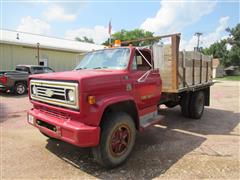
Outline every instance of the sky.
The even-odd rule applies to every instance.
[[[96,44],[101,44],[109,37],[108,30],[109,21],[111,20],[112,28],[112,33],[124,29],[131,30],[139,28],[149,31],[154,32],[154,35],[162,35],[172,33],[181,33],[181,49],[192,50],[197,43],[195,33],[200,32],[204,34],[200,37],[200,46],[204,47],[208,47],[213,43],[229,36],[225,30],[228,27],[233,27],[240,22],[240,4],[239,0],[222,0],[217,1],[213,0],[209,1],[205,0],[192,1],[188,0],[181,1],[173,0],[164,1],[156,0],[95,0],[89,1],[85,0],[79,1],[75,0],[63,1],[40,1],[36,0],[26,1],[1,0],[1,29],[6,29],[32,33],[68,39],[74,39],[78,37],[86,36],[93,39]]]

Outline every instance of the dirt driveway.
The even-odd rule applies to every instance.
[[[141,179],[164,178],[173,179],[180,178],[184,179],[203,178],[215,178],[240,179],[240,128],[239,124],[240,120],[240,95],[239,82],[229,82],[217,82],[213,87],[211,93],[211,106],[206,108],[204,115],[201,120],[191,120],[181,117],[180,108],[166,109],[162,110],[162,113],[165,117],[161,124],[152,127],[137,136],[136,144],[132,153],[127,163],[113,170],[106,170],[98,166],[94,161],[89,148],[84,149],[75,147],[66,143],[54,140],[50,140],[45,137],[36,129],[26,123],[26,110],[32,107],[26,96],[19,97],[7,95],[0,96],[0,105],[1,109],[0,113],[1,137],[1,179],[14,179],[18,178],[29,179],[37,179],[41,178],[48,179],[91,179],[95,178],[106,179]]]

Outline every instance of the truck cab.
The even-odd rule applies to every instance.
[[[153,61],[149,49],[138,49],[135,47],[119,47],[100,50],[87,53],[76,68],[72,71],[46,74],[32,75],[29,79],[29,96],[34,108],[28,111],[28,122],[38,128],[44,134],[53,138],[57,138],[75,145],[82,147],[93,147],[95,156],[99,158],[103,148],[100,144],[102,143],[106,144],[105,141],[112,142],[111,152],[105,152],[113,159],[103,163],[102,157],[98,162],[105,166],[113,166],[122,162],[129,154],[134,144],[136,131],[145,128],[151,124],[158,122],[157,107],[161,94],[161,80],[159,71],[154,69]],[[117,132],[112,132],[115,137],[104,137],[103,134],[114,130]],[[115,144],[111,141],[116,141]]]

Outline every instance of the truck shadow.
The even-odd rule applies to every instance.
[[[10,98],[21,98],[26,97],[29,95],[26,93],[22,95],[18,95],[13,93],[9,93],[3,92],[5,93],[1,92],[0,93],[0,99],[1,97]]]
[[[75,167],[95,177],[102,179],[116,179],[120,177],[124,177],[124,179],[151,179],[159,176],[165,172],[185,155],[187,154],[196,152],[197,150],[206,139],[206,135],[228,135],[239,123],[239,113],[236,113],[229,111],[207,108],[201,120],[192,120],[182,117],[178,106],[177,108],[163,110],[161,113],[165,116],[164,117],[161,123],[150,128],[141,133],[138,134],[135,146],[132,153],[126,163],[119,167],[111,170],[107,170],[101,167],[94,161],[90,148],[79,148],[63,142],[55,140],[48,140],[47,143],[46,148],[60,158]]]

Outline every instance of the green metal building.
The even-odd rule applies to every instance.
[[[54,37],[49,37],[33,34],[14,31],[6,30],[0,30],[0,70],[13,70],[16,65],[20,64],[37,65],[37,64],[49,66],[56,71],[62,71],[71,70],[78,64],[81,59],[83,53],[93,50],[104,48],[104,46],[70,40],[56,38]]]

